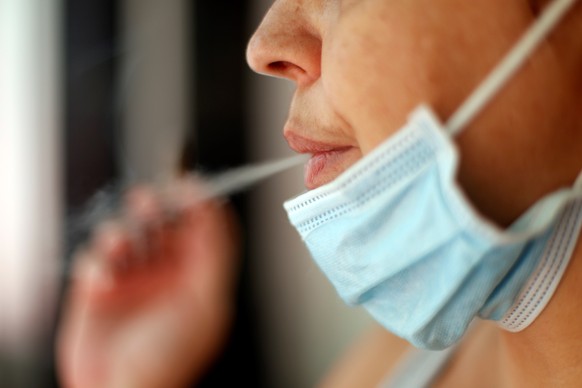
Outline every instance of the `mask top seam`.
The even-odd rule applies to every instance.
[[[427,163],[434,154],[434,146],[427,149],[422,150],[420,155],[415,156],[413,160],[408,160],[396,171],[390,173],[382,183],[351,204],[349,200],[340,205],[326,211],[308,220],[298,224],[297,227],[302,233],[308,233],[322,224],[339,217],[347,213],[366,205],[367,203],[389,187],[399,183],[409,172],[418,173],[427,165]],[[408,150],[404,151],[404,153],[414,152],[414,147],[420,147],[424,144],[416,140],[415,144],[411,144]],[[389,166],[381,168],[381,173],[384,173]],[[353,179],[345,183],[347,184],[353,182]],[[366,169],[362,174],[370,170]]]
[[[288,209],[289,212],[294,212],[314,202],[327,197],[333,192],[341,190],[352,184],[353,181],[358,179],[370,170],[375,169],[378,164],[384,163],[386,159],[393,159],[395,153],[399,152],[403,148],[411,147],[414,143],[418,143],[421,138],[416,131],[410,131],[401,135],[401,137],[397,139],[387,139],[385,144],[379,146],[386,148],[390,140],[396,140],[393,145],[394,148],[388,148],[377,155],[359,170],[355,172],[350,178],[336,187],[334,187],[311,198],[304,200]]]

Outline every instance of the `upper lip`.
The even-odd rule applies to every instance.
[[[305,154],[317,154],[335,151],[340,151],[352,148],[350,145],[344,145],[338,144],[328,143],[321,141],[310,139],[297,134],[290,130],[285,130],[284,136],[287,142],[292,149],[298,153]]]

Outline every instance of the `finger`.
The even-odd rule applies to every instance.
[[[202,179],[193,175],[189,175],[188,177],[181,179],[166,187],[162,194],[164,200],[165,210],[176,218],[180,219],[185,213],[196,209],[200,205],[212,199],[208,193],[208,188]]]
[[[162,216],[162,207],[159,196],[153,189],[145,186],[139,186],[133,188],[128,191],[125,197],[125,213],[130,219],[134,220],[138,223],[145,224],[159,222]]]
[[[132,254],[132,242],[127,230],[120,221],[106,221],[101,223],[97,226],[92,239],[90,247],[94,260],[99,260],[104,267],[115,269],[127,266]]]
[[[136,271],[145,265],[154,261],[153,259],[161,257],[168,256],[168,252],[164,252],[160,247],[163,230],[154,224],[139,224],[135,219],[131,220],[126,218],[117,221],[108,221],[98,225],[92,241],[91,248],[97,260],[100,260],[105,267],[116,277],[128,276],[136,273]]]
[[[143,264],[163,256],[161,250],[161,241],[167,231],[165,230],[167,226],[164,217],[163,206],[158,195],[153,189],[144,186],[131,189],[126,195],[125,202],[124,220],[130,236],[133,242],[134,257],[136,260],[135,264]]]
[[[73,269],[72,278],[74,285],[73,291],[74,297],[89,298],[97,297],[113,290],[116,284],[116,280],[114,274],[108,266],[104,265],[104,261],[93,251],[89,249],[80,249],[74,256],[75,263]]]

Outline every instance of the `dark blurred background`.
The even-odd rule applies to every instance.
[[[120,2],[116,0],[68,0],[65,4],[66,107],[66,202],[69,215],[77,214],[96,191],[121,179],[123,170],[117,155],[121,127],[118,115],[122,103],[117,92],[123,76],[119,70],[121,61],[131,47],[121,47],[120,34],[124,26],[120,25]],[[245,113],[245,77],[249,71],[246,66],[244,52],[250,32],[247,27],[249,2],[242,0],[232,1],[194,1],[189,8],[191,34],[190,57],[196,59],[191,85],[190,103],[193,114],[188,117],[186,140],[183,149],[182,163],[185,169],[202,168],[209,172],[243,164],[247,161],[245,146],[246,120]],[[238,312],[233,330],[226,348],[220,359],[196,387],[216,387],[239,383],[255,387],[265,386],[257,343],[255,316],[253,306],[248,297],[247,260],[243,258],[243,268],[238,294]],[[232,200],[246,231],[246,198],[240,194]],[[69,243],[69,248],[74,247],[82,237],[74,236]]]

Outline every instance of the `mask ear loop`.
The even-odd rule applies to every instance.
[[[495,95],[509,80],[532,54],[536,48],[574,4],[577,0],[555,0],[544,11],[538,20],[529,28],[518,42],[506,56],[468,98],[463,103],[445,124],[446,131],[452,136],[456,135],[467,126]],[[582,173],[577,180],[577,185],[582,185]]]

